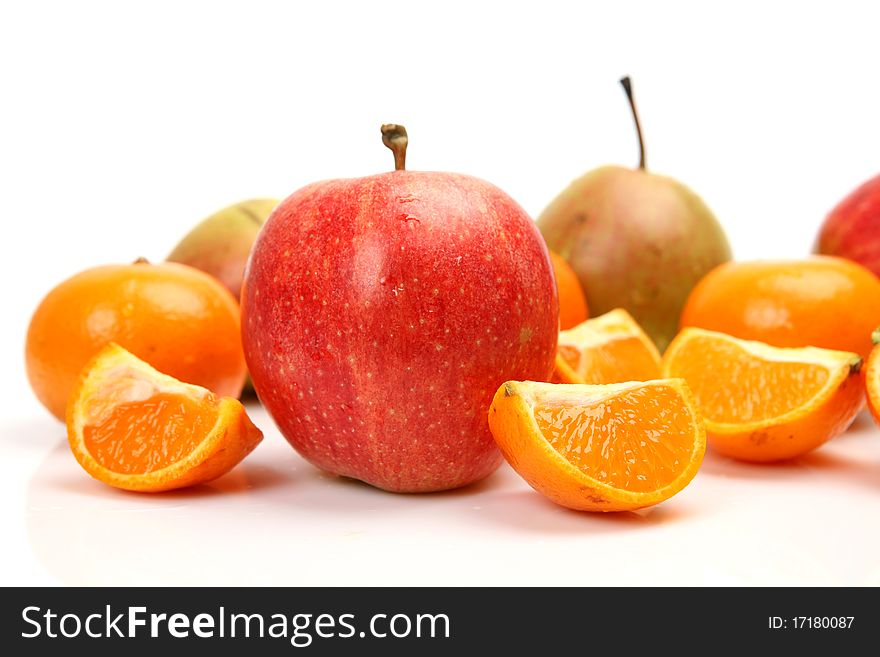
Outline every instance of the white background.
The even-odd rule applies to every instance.
[[[703,195],[728,230],[737,257],[799,256],[808,252],[822,217],[845,193],[880,169],[877,3],[738,3],[728,8],[697,2],[255,2],[5,2],[0,9],[0,207],[3,213],[0,440],[0,583],[559,584],[880,584],[880,434],[865,415],[850,433],[814,455],[781,467],[746,467],[710,456],[691,488],[651,512],[603,517],[568,512],[535,495],[507,466],[481,485],[456,493],[404,498],[322,476],[292,453],[262,411],[253,411],[267,438],[246,463],[210,488],[158,497],[139,497],[106,489],[79,470],[64,443],[64,430],[33,398],[23,373],[23,343],[28,320],[43,294],[68,275],[97,264],[163,258],[183,232],[210,212],[245,197],[287,194],[316,179],[372,174],[392,167],[377,130],[382,122],[402,122],[410,130],[409,168],[461,171],[493,181],[535,215],[573,178],[602,163],[636,164],[637,145],[618,77],[632,74],[652,169],[678,177]]]

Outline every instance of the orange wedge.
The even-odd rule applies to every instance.
[[[628,312],[622,309],[617,309],[583,322],[571,329],[560,331],[558,342],[556,364],[553,381],[559,383],[607,384],[629,381],[645,381],[660,378],[660,355],[655,345]]]
[[[844,431],[851,423],[862,406],[864,397],[859,372],[862,359],[855,353],[815,348],[777,348],[758,342],[741,340],[725,334],[694,328],[685,328],[671,343],[663,359],[664,375],[684,378],[693,391],[705,422],[710,446],[719,452],[732,457],[750,461],[773,461],[792,458],[810,451]]]
[[[872,333],[872,340],[874,345],[868,357],[865,370],[865,382],[868,406],[872,416],[877,424],[880,425],[880,327]]]
[[[207,482],[224,474],[241,461],[262,440],[262,433],[252,424],[240,402],[232,397],[219,397],[202,387],[183,383],[156,370],[116,344],[111,343],[99,352],[84,369],[68,404],[66,421],[70,446],[80,465],[93,477],[114,487],[138,492],[159,492]]]
[[[508,462],[532,487],[560,505],[577,510],[598,511],[628,511],[650,506],[666,500],[684,488],[694,477],[702,461],[706,444],[705,432],[691,393],[683,379],[670,379],[605,385],[577,385],[525,382],[508,382],[499,387],[489,411],[489,426],[496,441]]]

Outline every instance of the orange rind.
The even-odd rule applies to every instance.
[[[241,402],[231,397],[219,397],[205,388],[181,382],[156,370],[116,344],[112,343],[101,350],[84,369],[69,402],[66,416],[70,447],[81,466],[94,478],[116,488],[141,492],[160,492],[203,483],[225,474],[251,452],[262,439],[262,432],[252,424]]]
[[[630,381],[645,381],[660,378],[660,355],[655,345],[629,313],[622,309],[616,309],[605,314],[585,321],[571,329],[560,331],[557,349],[556,368],[552,380],[557,383],[606,384]]]
[[[754,341],[741,340],[725,334],[696,328],[686,328],[673,340],[663,358],[663,375],[686,379],[693,392],[705,421],[710,447],[722,454],[742,460],[764,462],[794,458],[816,448],[843,432],[851,423],[863,405],[864,396],[860,375],[861,358],[856,353],[808,347],[800,348],[781,348]]]
[[[498,389],[489,412],[489,425],[497,444],[509,463],[533,488],[558,504],[572,509],[590,511],[631,511],[663,502],[682,490],[697,473],[705,451],[706,435],[694,399],[683,379],[671,379],[603,385],[582,385],[508,381]]]

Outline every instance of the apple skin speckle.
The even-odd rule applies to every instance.
[[[427,492],[461,487],[488,476],[502,460],[489,431],[487,414],[494,392],[507,380],[547,380],[553,369],[558,327],[558,304],[550,257],[533,221],[509,196],[487,182],[460,174],[397,171],[370,177],[314,183],[294,193],[277,207],[260,233],[249,261],[242,297],[242,330],[247,362],[258,395],[290,444],[316,467],[394,492]]]

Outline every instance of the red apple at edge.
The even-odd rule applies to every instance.
[[[815,247],[816,253],[845,257],[866,267],[880,277],[880,174],[857,188],[839,203],[827,216],[820,230]]]
[[[492,474],[502,460],[488,429],[487,412],[496,389],[507,380],[547,380],[553,368],[558,326],[558,303],[551,262],[545,245],[533,221],[506,193],[482,180],[460,174],[405,171],[406,131],[399,125],[382,126],[383,142],[394,151],[396,171],[357,179],[332,180],[308,185],[284,200],[270,216],[252,250],[242,295],[242,332],[248,366],[259,397],[291,445],[317,467],[394,492],[430,492],[463,486]]]

